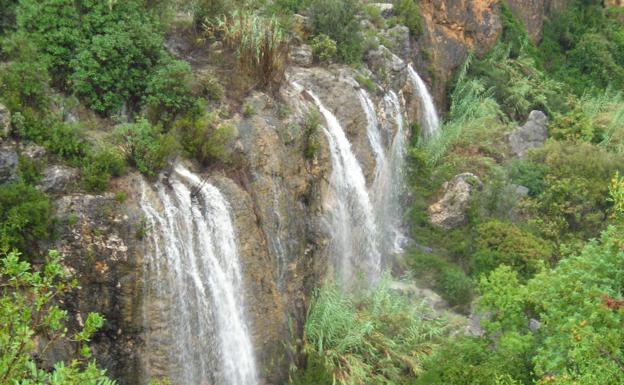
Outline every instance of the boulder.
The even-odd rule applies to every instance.
[[[369,51],[366,55],[365,60],[369,68],[380,82],[392,89],[402,89],[407,80],[407,64],[400,58],[383,45],[380,45],[377,49]]]
[[[409,58],[411,53],[410,32],[408,27],[399,24],[387,30],[381,32],[381,35],[390,50],[395,53],[402,58]]]
[[[392,16],[394,7],[394,4],[390,3],[372,3],[371,6],[376,7],[380,11],[382,16],[386,18]]]
[[[547,127],[548,123],[548,118],[543,112],[535,110],[531,112],[527,121],[524,125],[515,129],[509,136],[509,142],[513,153],[520,158],[525,158],[529,150],[540,147],[544,144],[548,136],[548,131]]]
[[[18,155],[15,144],[10,143],[5,143],[0,146],[0,184],[8,183],[17,179]]]
[[[451,181],[444,183],[444,193],[441,199],[428,208],[429,218],[432,224],[443,229],[452,229],[457,227],[466,222],[466,212],[472,197],[474,193],[482,188],[482,183],[478,177],[471,173],[463,173],[455,176]]]
[[[307,45],[303,44],[292,48],[289,54],[289,58],[291,62],[297,65],[306,67],[312,65],[313,61],[313,53],[311,47]]]
[[[7,107],[3,106],[5,105],[0,104],[0,137],[5,138],[9,136],[11,132],[11,116],[10,112]]]
[[[40,189],[45,192],[52,193],[61,193],[69,186],[78,179],[78,172],[76,169],[54,164],[53,166],[47,167],[44,171]]]

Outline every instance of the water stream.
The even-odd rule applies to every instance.
[[[430,138],[438,135],[440,126],[439,119],[432,97],[426,85],[410,63],[407,68],[408,72],[408,77],[416,91],[421,102],[421,117],[420,122],[424,138]]]
[[[164,350],[167,374],[181,385],[258,385],[258,379],[252,344],[244,312],[244,288],[237,248],[236,235],[230,215],[230,206],[218,189],[181,166],[176,166],[170,178],[161,180],[153,189],[144,182],[141,203],[148,227],[146,239],[149,253],[145,256],[147,289],[145,302],[159,306],[159,311],[146,312],[154,319],[146,319],[147,328],[161,331],[149,334],[146,343],[148,349]]]

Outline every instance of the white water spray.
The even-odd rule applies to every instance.
[[[423,132],[423,136],[426,138],[436,137],[439,133],[439,127],[440,125],[439,120],[432,97],[426,85],[410,63],[407,68],[408,70],[408,77],[416,91],[421,102],[421,124]]]
[[[322,129],[328,141],[332,164],[332,172],[330,176],[331,198],[330,220],[333,233],[332,242],[334,261],[339,270],[339,274],[344,285],[351,285],[360,274],[364,274],[369,281],[374,284],[379,280],[381,272],[381,257],[377,243],[377,231],[373,206],[367,193],[365,178],[361,167],[352,151],[351,146],[336,116],[326,108],[318,97],[312,91],[307,91],[327,123]],[[295,83],[295,88],[302,89],[299,85]]]
[[[253,348],[244,314],[244,290],[234,228],[230,216],[230,206],[216,187],[205,182],[182,166],[177,166],[168,181],[164,180],[157,184],[155,191],[144,183],[141,206],[150,227],[148,234],[148,252],[146,256],[147,301],[158,304],[163,314],[154,316],[160,320],[146,320],[148,328],[162,329],[160,334],[148,335],[146,343],[148,351],[162,349],[163,340],[167,334],[170,339],[164,353],[169,367],[164,370],[181,385],[215,384],[220,385],[258,385],[258,380]]]

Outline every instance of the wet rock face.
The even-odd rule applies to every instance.
[[[443,101],[446,84],[450,81],[455,70],[463,64],[469,52],[474,50],[478,55],[485,54],[495,43],[502,30],[502,26],[498,8],[498,0],[446,0],[442,1],[434,0],[426,0],[421,3],[421,8],[424,24],[423,33],[417,42],[417,51],[412,57],[421,75],[427,73],[427,69],[434,68],[436,81],[433,93],[435,98],[439,103]]]
[[[471,173],[464,173],[455,176],[452,180],[444,184],[444,193],[441,199],[428,208],[429,218],[432,224],[444,229],[453,229],[465,223],[466,219],[466,213],[473,195],[482,188],[482,184],[479,178],[475,175]]]
[[[548,136],[548,118],[543,112],[535,110],[531,112],[527,121],[524,125],[515,129],[509,136],[510,147],[515,155],[522,159],[526,157],[527,152],[532,149],[542,147]]]
[[[137,240],[134,236],[140,213],[131,201],[123,205],[116,201],[112,192],[102,195],[73,194],[62,196],[54,201],[55,214],[58,219],[58,241],[42,246],[48,249],[57,249],[63,256],[63,264],[73,273],[82,289],[74,291],[66,302],[70,316],[70,327],[77,328],[86,317],[88,312],[99,312],[105,317],[106,321],[103,329],[94,336],[93,343],[95,357],[100,365],[108,370],[110,375],[124,385],[138,385],[138,349],[141,325],[139,307],[141,270],[140,265],[141,255],[137,247]],[[63,357],[66,347],[60,346],[46,357],[53,361]]]
[[[273,368],[269,373],[259,371],[267,383],[277,383],[286,373],[286,368],[279,368],[287,364],[283,349],[290,337],[285,320],[284,300],[281,296],[275,276],[274,269],[266,239],[258,223],[253,202],[250,196],[235,183],[226,177],[217,177],[210,180],[225,196],[230,205],[232,220],[237,233],[238,249],[244,280],[246,293],[245,297],[250,329],[255,350],[257,363],[259,368]]]

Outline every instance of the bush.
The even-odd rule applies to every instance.
[[[572,110],[565,114],[557,114],[549,126],[549,130],[550,136],[558,140],[583,141],[598,143],[602,141],[605,133],[595,126],[591,118],[583,110],[578,103]]]
[[[328,36],[324,34],[319,34],[313,38],[311,42],[311,46],[314,56],[321,62],[326,62],[332,60],[336,56],[337,50],[337,46],[335,41]]]
[[[589,238],[597,235],[603,228],[609,207],[607,200],[609,182],[616,171],[621,171],[624,164],[624,155],[607,151],[604,147],[585,142],[563,142],[553,141],[534,153],[531,160],[545,165],[548,169],[544,192],[530,200],[529,207],[538,216],[534,221],[548,238],[562,242],[571,237]]]
[[[153,123],[162,122],[169,125],[178,115],[191,109],[194,105],[196,100],[192,95],[191,89],[192,85],[191,68],[187,62],[177,60],[173,60],[161,66],[161,67],[154,72],[147,85],[146,92],[145,103],[148,109],[148,113]]]
[[[397,16],[398,22],[408,27],[412,36],[417,37],[422,31],[422,25],[420,9],[418,5],[415,0],[398,0],[394,5],[394,11]]]
[[[42,173],[44,165],[42,161],[37,160],[24,156],[19,156],[18,170],[19,180],[26,184],[35,185],[41,181],[42,177]]]
[[[418,251],[414,251],[409,254],[410,263],[413,272],[420,280],[431,282],[433,289],[437,291],[451,306],[458,306],[462,310],[466,310],[472,298],[473,288],[472,282],[460,268],[452,264],[441,256],[431,253],[427,253]]]
[[[46,195],[33,187],[22,182],[15,182],[0,186],[0,249],[6,251],[16,248],[22,250],[34,250],[37,241],[48,239],[51,213],[51,205]]]
[[[207,114],[200,117],[186,117],[175,122],[174,129],[181,142],[184,149],[188,155],[205,165],[215,162],[222,162],[226,163],[230,161],[230,153],[226,146],[233,139],[233,131],[231,127],[219,123],[214,115]]]
[[[3,348],[0,352],[0,376],[5,384],[53,384],[76,385],[114,385],[113,381],[107,378],[104,370],[98,369],[87,344],[97,330],[101,328],[105,319],[97,313],[89,313],[79,331],[68,337],[66,323],[68,319],[67,311],[60,308],[58,304],[76,287],[76,280],[71,280],[66,268],[61,264],[59,254],[52,250],[46,258],[46,262],[39,271],[34,271],[29,263],[21,261],[18,253],[12,252],[0,259],[0,282],[4,283],[0,289],[0,338]],[[47,348],[62,349],[70,355],[67,365],[62,361],[55,363],[53,368],[48,367],[38,358],[44,345],[44,353]],[[42,340],[48,344],[42,345]]]
[[[321,117],[316,111],[312,111],[305,116],[304,121],[302,126],[303,132],[303,141],[304,147],[303,152],[306,159],[313,159],[316,155],[320,147],[319,138],[319,133],[321,122]]]
[[[102,147],[91,154],[83,161],[82,170],[82,179],[86,189],[92,192],[100,192],[107,189],[111,177],[117,177],[122,176],[125,170],[125,161],[122,155],[115,149],[111,147]]]
[[[337,57],[346,63],[355,63],[361,61],[362,51],[362,38],[360,29],[360,25],[356,17],[359,5],[357,0],[312,0],[308,12],[312,25],[314,34],[317,35],[323,34],[328,36],[337,43]]]
[[[153,177],[170,164],[177,151],[177,144],[174,138],[170,135],[162,133],[158,127],[152,126],[147,120],[140,120],[133,124],[125,124],[120,126],[115,129],[114,134],[118,142],[123,148],[127,158],[143,174]]]
[[[531,277],[552,260],[554,250],[550,244],[532,234],[522,230],[513,224],[501,222],[497,220],[491,220],[478,226],[477,231],[476,253],[471,258],[472,273],[477,276],[490,272],[502,264],[509,266],[526,279]]]
[[[196,88],[195,93],[208,99],[209,100],[218,102],[222,100],[225,95],[225,91],[219,80],[215,75],[210,72],[204,72],[199,75],[194,81]]]
[[[47,66],[41,58],[37,49],[31,40],[25,34],[13,34],[2,41],[2,53],[9,62],[0,73],[0,97],[11,111],[20,111],[26,107],[39,108],[45,108],[48,103],[46,92],[47,84],[50,79]]]
[[[542,193],[545,189],[545,177],[548,173],[548,169],[545,165],[529,161],[519,160],[510,162],[509,167],[509,175],[512,182],[518,185],[527,187],[529,190],[529,196],[535,197]]]

